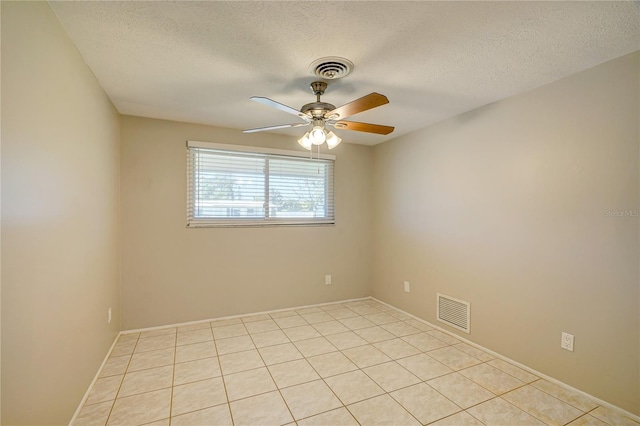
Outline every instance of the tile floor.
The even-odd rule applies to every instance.
[[[121,335],[76,420],[75,425],[331,425],[545,425],[639,425],[630,419],[587,398],[542,379],[376,301],[368,299],[336,304]]]

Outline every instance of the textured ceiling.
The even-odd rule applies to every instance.
[[[345,56],[355,64],[353,72],[342,80],[331,81],[322,100],[338,106],[375,91],[388,96],[390,104],[350,117],[354,120],[396,126],[396,131],[386,136],[347,131],[339,132],[345,141],[373,145],[475,108],[545,84],[603,62],[640,49],[640,11],[639,2],[369,2],[277,2],[225,1],[207,2],[100,2],[49,2],[53,10],[119,112],[124,114],[206,124],[241,129],[295,122],[296,117],[248,100],[251,95],[268,97],[297,109],[315,99],[308,86],[315,78],[308,70],[309,64],[322,56]],[[301,136],[302,129],[288,129],[279,133]]]

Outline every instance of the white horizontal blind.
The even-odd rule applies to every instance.
[[[188,227],[229,226],[294,225],[334,224],[333,159],[310,159],[294,155],[286,155],[280,151],[256,149],[252,152],[245,147],[225,148],[212,144],[210,148],[195,144],[188,144],[188,195],[187,199]]]

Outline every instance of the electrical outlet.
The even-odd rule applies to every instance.
[[[325,285],[331,285],[332,283],[332,279],[331,275],[325,275]]]
[[[574,335],[564,332],[562,332],[561,341],[561,348],[565,349],[569,351],[573,351],[574,345]]]
[[[405,292],[409,293],[410,291],[410,283],[408,281],[404,281],[404,292]]]
[[[110,306],[108,309],[108,323],[111,323],[112,317],[112,309]]]

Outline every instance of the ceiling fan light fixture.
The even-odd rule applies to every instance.
[[[305,135],[298,140],[298,143],[304,148],[308,150],[311,150],[312,146],[312,143],[309,137],[310,133],[306,131]]]
[[[327,134],[326,142],[329,149],[332,149],[338,145],[343,140],[331,131]]]
[[[327,136],[325,132],[324,128],[323,128],[319,126],[315,126],[311,131],[309,135],[309,138],[312,144],[316,145],[320,145],[324,143],[326,139]]]

